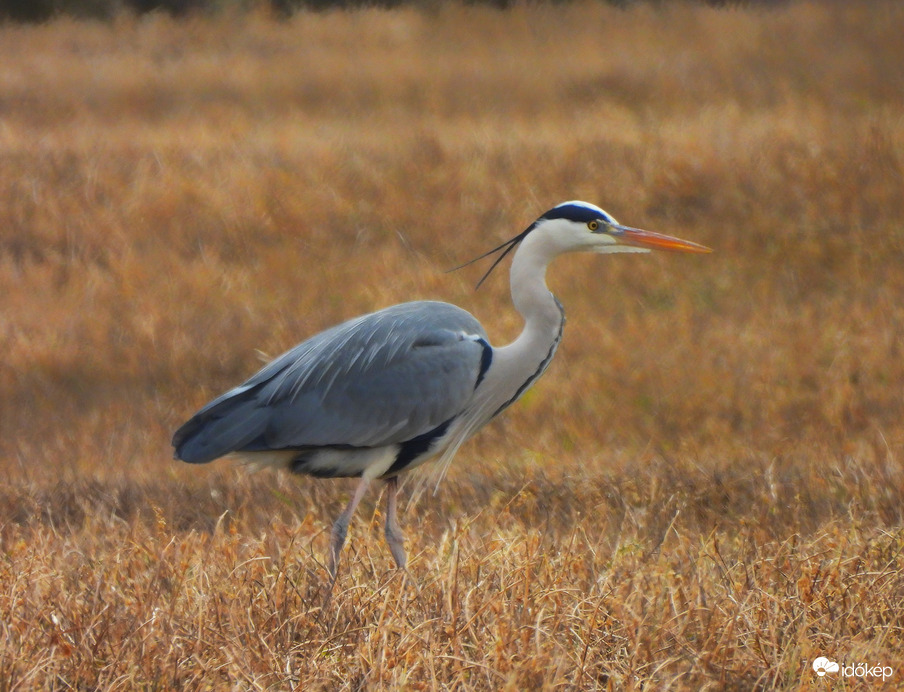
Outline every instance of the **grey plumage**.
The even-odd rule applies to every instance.
[[[320,447],[378,447],[401,444],[425,434],[459,414],[472,395],[481,373],[486,335],[478,321],[466,311],[444,302],[420,301],[401,304],[345,322],[316,335],[275,359],[251,378],[206,405],[176,432],[173,439],[177,458],[194,463],[205,463],[231,452],[257,452],[279,450],[307,450]]]
[[[492,348],[481,325],[468,312],[447,303],[421,301],[401,304],[344,323],[315,335],[270,363],[244,383],[212,401],[176,431],[173,440],[177,458],[199,464],[234,452],[255,463],[283,465],[294,471],[324,477],[361,477],[351,500],[332,525],[328,569],[334,580],[350,521],[369,484],[377,478],[385,481],[387,507],[385,533],[395,564],[403,569],[407,561],[397,515],[398,474],[437,456],[444,469],[464,441],[521,396],[545,372],[562,337],[564,310],[545,285],[546,268],[556,257],[571,252],[620,253],[663,249],[687,252],[709,252],[708,248],[683,240],[620,225],[608,213],[586,202],[572,201],[552,208],[519,234],[480,257],[500,253],[481,283],[506,255],[513,253],[510,282],[513,305],[525,321],[519,337],[505,346]]]

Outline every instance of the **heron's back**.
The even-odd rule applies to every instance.
[[[427,433],[459,414],[488,365],[486,335],[478,321],[465,310],[443,302],[419,301],[396,305],[346,322],[315,335],[272,361],[247,381],[207,404],[174,433],[176,457],[191,463],[204,463],[229,453],[243,451],[304,450],[321,447],[372,448],[404,443]]]

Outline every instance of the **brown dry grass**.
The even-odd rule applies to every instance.
[[[901,6],[883,3],[789,4],[773,11],[707,9],[683,4],[620,11],[600,6],[334,12],[275,23],[262,16],[176,23],[161,18],[0,28],[0,611],[0,689],[526,689],[716,689],[857,687],[856,679],[817,680],[808,663],[818,656],[894,667],[895,676],[867,687],[893,689],[904,676],[904,356],[904,48]],[[575,257],[559,261],[549,279],[571,316],[559,358],[532,394],[462,451],[441,488],[404,506],[412,579],[394,572],[380,534],[380,507],[369,497],[353,525],[343,573],[329,609],[321,610],[327,530],[352,485],[247,473],[222,464],[192,469],[170,461],[169,434],[197,406],[258,368],[257,349],[272,355],[337,320],[413,297],[446,299],[472,309],[501,343],[518,331],[501,275],[474,294],[477,271],[441,272],[513,234],[550,205],[571,197],[596,200],[624,222],[704,242],[718,251],[711,256]]]

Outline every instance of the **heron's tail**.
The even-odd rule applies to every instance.
[[[265,410],[254,406],[253,402],[236,397],[220,402],[215,406],[202,409],[178,429],[173,436],[172,443],[175,449],[174,458],[190,463],[207,463],[229,453],[246,449],[253,441],[261,437],[266,427],[267,415]]]

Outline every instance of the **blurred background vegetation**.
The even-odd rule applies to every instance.
[[[692,689],[811,689],[815,656],[887,664],[904,675],[904,192],[904,4],[897,2],[789,2],[769,10],[677,2],[521,4],[510,9],[444,4],[291,14],[231,3],[179,18],[118,3],[103,22],[72,17],[0,25],[0,689],[434,689]],[[414,297],[447,300],[473,311],[500,345],[519,330],[503,267],[475,293],[482,266],[444,273],[516,233],[553,204],[576,197],[600,204],[624,223],[705,243],[713,255],[573,256],[553,264],[548,281],[569,313],[565,336],[552,368],[524,399],[462,449],[438,493],[419,493],[434,467],[405,482],[403,508],[416,594],[393,568],[381,535],[381,504],[374,492],[357,514],[335,610],[324,614],[317,599],[330,525],[355,483],[248,473],[225,462],[196,467],[172,461],[171,432],[204,402],[250,375],[270,356],[343,319]]]

